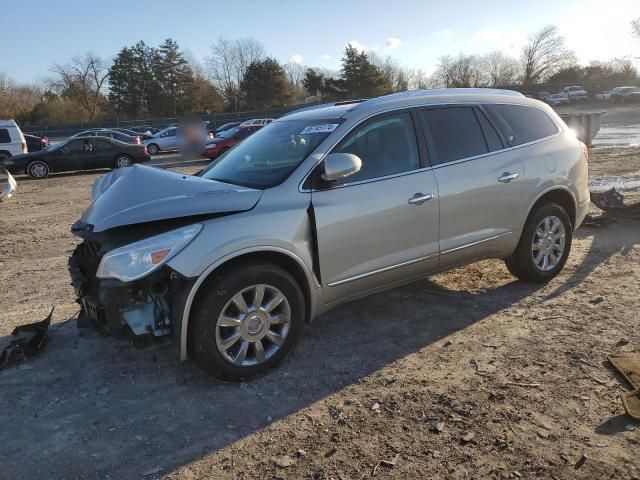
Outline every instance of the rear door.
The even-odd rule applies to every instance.
[[[354,128],[331,152],[355,153],[362,161],[362,170],[340,182],[327,185],[314,181],[311,197],[316,224],[320,275],[327,303],[382,286],[413,279],[438,265],[438,197],[434,174],[426,165],[424,143],[417,139],[412,112],[405,111],[378,116]],[[321,166],[314,172],[317,179],[321,171]]]
[[[496,128],[481,109],[472,105],[453,105],[422,109],[420,116],[440,194],[440,244],[442,265],[462,262],[468,259],[499,254],[511,243],[509,238],[520,226],[523,201],[524,162],[523,154],[506,149],[505,141]]]

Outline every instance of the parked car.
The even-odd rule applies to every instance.
[[[192,356],[200,366],[215,376],[235,380],[261,374],[278,364],[294,348],[307,322],[339,304],[484,258],[504,259],[509,270],[523,281],[545,283],[560,273],[569,255],[573,231],[580,226],[589,207],[586,148],[549,106],[515,92],[481,89],[438,89],[389,95],[354,104],[345,104],[291,114],[258,131],[194,176],[137,165],[105,175],[94,183],[92,202],[71,230],[83,240],[70,258],[70,275],[83,309],[81,321],[91,322],[102,332],[141,343],[168,336],[180,346],[180,359]]]
[[[147,135],[152,135],[160,131],[162,129],[145,125],[141,125],[143,126],[133,126],[128,128],[133,131],[134,131],[139,134],[140,133],[149,134]]]
[[[13,156],[16,155],[27,153],[27,143],[21,130],[14,120],[0,120],[0,161]]]
[[[116,132],[119,132],[132,137],[138,137],[140,140],[142,142],[151,138],[153,134],[149,133],[140,133],[130,129],[117,127],[118,128],[114,128],[110,129]]]
[[[586,101],[588,98],[588,93],[580,86],[568,86],[570,87],[565,87],[561,93],[566,94],[570,102],[581,101]]]
[[[4,163],[8,171],[14,174],[26,174],[35,179],[44,179],[52,172],[62,172],[69,171],[125,167],[150,160],[145,147],[141,145],[126,143],[107,137],[89,136],[85,137],[75,137],[51,146],[45,150],[15,156],[9,159],[5,159]]]
[[[568,105],[570,102],[569,98],[564,94],[552,94],[548,96],[543,100],[547,103],[552,106]]]
[[[229,122],[217,127],[214,131],[214,136],[217,136],[226,131],[241,124],[241,122]]]
[[[92,136],[109,137],[124,143],[135,144],[141,144],[140,137],[136,136],[127,135],[118,131],[107,129],[92,129],[83,131],[76,134],[69,138],[87,137]]]
[[[275,119],[271,118],[256,118],[258,119],[253,119],[247,120],[241,123],[240,126],[265,126],[272,122]]]
[[[202,154],[203,157],[213,159],[221,155],[263,127],[256,125],[254,126],[238,126],[225,131],[206,144],[205,149]]]
[[[630,86],[623,87],[616,87],[612,90],[611,95],[611,101],[614,103],[623,103],[640,101],[640,87]]]
[[[540,100],[544,100],[552,94],[550,92],[542,91],[538,91],[535,97],[536,98]]]
[[[49,143],[47,137],[40,137],[33,135],[27,134],[23,134],[27,145],[27,149],[29,153],[39,151],[44,149],[48,147]]]
[[[610,101],[611,99],[611,97],[612,91],[604,91],[600,93],[598,93],[595,95],[595,99],[599,101]]]
[[[155,155],[161,151],[174,151],[178,149],[177,132],[177,126],[170,126],[156,133],[149,139],[144,142],[150,155]]]

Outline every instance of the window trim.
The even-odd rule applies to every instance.
[[[424,138],[420,135],[417,127],[419,119],[415,108],[406,106],[400,108],[376,113],[370,116],[364,118],[333,143],[327,151],[317,163],[309,170],[300,183],[298,190],[303,193],[316,192],[324,192],[330,190],[380,181],[408,175],[427,170],[431,168],[428,159],[429,153]],[[323,163],[325,157],[330,154],[343,140],[357,130],[381,119],[387,117],[400,115],[408,112],[415,139],[418,161],[418,168],[379,177],[332,185],[325,189],[318,189],[311,187],[303,187],[312,177],[317,168]]]
[[[392,107],[382,111],[374,112],[364,117],[350,130],[336,139],[304,175],[298,186],[299,193],[310,193],[318,190],[310,188],[305,188],[304,185],[315,170],[324,160],[327,154],[347,135],[360,124],[379,115],[387,114],[404,111],[418,112],[419,110],[431,107],[435,108],[449,106],[463,106],[482,107],[486,105],[513,105],[534,108],[540,110],[556,125],[557,131],[555,134],[529,143],[512,146],[504,139],[505,148],[474,157],[465,158],[454,161],[433,166],[428,161],[430,157],[427,158],[427,166],[420,169],[394,176],[416,173],[473,160],[487,156],[501,153],[525,147],[550,140],[561,135],[563,130],[556,120],[547,114],[543,108],[537,106],[503,101],[499,102],[476,102],[465,101],[461,102],[429,103],[408,106]],[[426,150],[429,155],[433,154],[427,141],[426,146]],[[491,115],[486,115],[491,123],[495,121]],[[500,135],[504,134],[501,129],[494,125]],[[369,181],[385,180],[385,177]],[[335,186],[334,188],[339,188],[342,186]]]

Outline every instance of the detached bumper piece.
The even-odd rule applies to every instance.
[[[625,204],[623,195],[614,188],[602,193],[590,192],[590,198],[592,203],[608,215],[615,218],[630,219],[640,219],[640,201],[632,204]]]
[[[92,326],[101,334],[130,340],[135,347],[142,348],[160,343],[172,334],[176,320],[173,316],[173,312],[181,311],[178,304],[185,296],[180,293],[190,284],[170,269],[164,267],[141,280],[126,283],[113,279],[98,279],[94,276],[101,258],[86,240],[78,246],[69,260],[69,271],[72,283],[82,309],[78,319],[78,328]]]
[[[12,336],[17,337],[15,340],[11,340],[10,344],[0,352],[0,370],[7,367],[27,359],[40,353],[48,338],[48,329],[52,320],[53,308],[49,315],[42,321],[16,327],[12,332]]]

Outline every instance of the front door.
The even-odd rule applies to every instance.
[[[51,165],[52,171],[70,171],[83,169],[87,158],[91,158],[93,154],[93,140],[86,138],[80,139],[72,140],[65,145],[56,150],[56,157]]]
[[[517,151],[505,148],[504,140],[481,110],[472,106],[458,106],[427,108],[420,112],[422,123],[431,149],[430,156],[437,182],[440,198],[440,242],[442,266],[487,256],[501,255],[512,243],[521,223],[524,186],[524,150]]]
[[[438,241],[439,230],[438,195],[434,173],[420,159],[425,150],[418,143],[411,112],[403,112],[379,116],[357,127],[334,148],[332,153],[341,152],[355,154],[362,160],[362,169],[339,183],[321,186],[316,181],[311,195],[316,223],[320,274],[327,303],[385,285],[402,282],[416,277],[437,266],[439,250]]]

